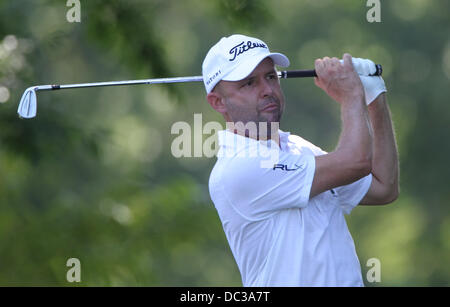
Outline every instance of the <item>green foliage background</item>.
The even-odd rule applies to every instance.
[[[382,282],[367,286],[449,285],[450,276],[449,149],[450,10],[448,0],[381,1],[381,23],[368,23],[366,1],[296,0],[267,1],[141,0],[81,1],[81,23],[68,23],[66,0],[1,0],[0,5],[0,101],[0,198],[0,285],[163,286],[241,286],[241,279],[208,192],[208,176],[216,158],[174,158],[171,153],[171,125],[179,120],[193,124],[194,114],[202,114],[203,122],[224,120],[207,105],[202,84],[189,84],[82,89],[38,93],[38,117],[32,120],[20,120],[15,112],[23,90],[32,85],[73,83],[178,76],[201,75],[201,62],[207,51],[220,37],[240,33],[262,38],[273,50],[285,53],[291,60],[292,68],[312,68],[316,57],[341,56],[345,52],[382,63],[399,148],[401,172],[401,196],[390,206],[356,208],[347,220],[354,239],[364,275],[368,271],[367,260],[374,257],[381,260]],[[310,80],[285,80],[282,85],[288,102],[281,129],[298,134],[330,152],[337,143],[340,130],[339,108]],[[66,260],[73,257],[80,259],[82,283],[71,284],[66,281]]]

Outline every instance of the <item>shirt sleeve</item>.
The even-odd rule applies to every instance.
[[[224,186],[224,190],[230,204],[241,214],[250,219],[263,219],[272,215],[278,210],[293,208],[300,208],[304,207],[308,204],[310,192],[315,170],[315,159],[313,154],[303,154],[297,155],[290,153],[280,152],[278,163],[272,168],[265,168],[261,167],[261,159],[245,157],[235,157],[230,160],[226,167],[227,172],[223,172],[221,182]]]
[[[337,191],[339,202],[340,207],[341,207],[345,214],[349,214],[355,206],[356,207],[360,202],[367,193],[370,187],[372,180],[372,174],[370,174],[350,184],[343,186],[337,187],[335,190]]]
[[[338,202],[344,213],[349,214],[353,208],[357,206],[365,195],[366,195],[370,187],[372,180],[372,176],[370,173],[368,176],[364,177],[359,180],[347,185],[335,188],[333,191],[337,191],[339,202]],[[312,153],[316,156],[327,154],[327,152],[323,150],[319,147],[304,139],[298,136],[293,136],[298,143],[310,149]]]

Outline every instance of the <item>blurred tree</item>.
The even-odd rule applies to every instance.
[[[449,194],[447,187],[450,173],[445,166],[449,150],[447,125],[450,113],[446,98],[449,94],[450,56],[448,1],[381,2],[381,23],[367,23],[365,2],[356,5],[354,1],[226,1],[145,1],[141,0],[81,1],[81,23],[67,23],[65,1],[47,0],[0,1],[0,235],[0,285],[66,285],[67,258],[80,258],[82,285],[238,286],[242,282],[208,192],[208,176],[215,159],[197,158],[175,159],[170,153],[172,123],[179,121],[193,122],[193,113],[202,113],[203,121],[222,120],[204,101],[204,89],[198,84],[150,87],[126,87],[38,93],[38,117],[32,120],[19,120],[15,112],[23,89],[31,85],[146,78],[200,73],[202,60],[208,48],[224,35],[243,33],[261,37],[276,51],[281,51],[290,57],[293,68],[312,68],[314,58],[322,56],[338,56],[347,51],[357,56],[370,58],[384,65],[388,94],[398,138],[401,163],[401,196],[393,206],[377,208],[357,208],[348,219],[364,273],[368,258],[376,257],[382,261],[382,285],[448,285],[450,273],[448,266],[450,217],[447,209]],[[329,151],[337,144],[340,120],[337,106],[309,80],[285,80],[283,85],[288,103],[282,129],[297,133]]]

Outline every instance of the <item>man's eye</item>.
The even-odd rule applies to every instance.
[[[275,74],[270,74],[269,76],[268,74],[268,79],[273,80],[278,79],[278,76]]]
[[[254,80],[251,79],[249,80],[245,83],[244,82],[243,86],[252,86],[254,84]]]

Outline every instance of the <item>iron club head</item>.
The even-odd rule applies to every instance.
[[[37,108],[37,102],[36,91],[35,87],[30,87],[25,91],[21,99],[19,104],[18,111],[17,111],[20,118],[27,118],[25,119],[33,118],[36,116]]]

